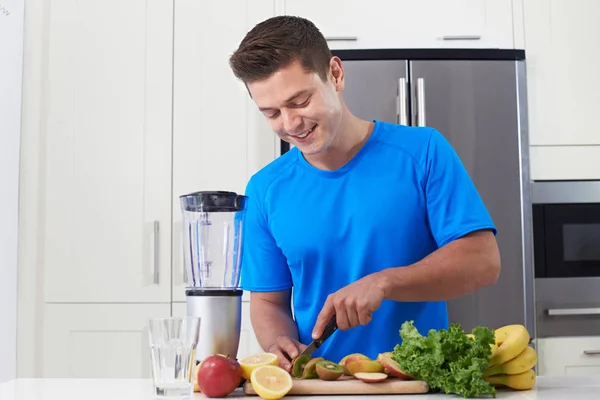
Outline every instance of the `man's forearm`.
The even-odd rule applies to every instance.
[[[251,300],[251,320],[257,339],[263,350],[268,351],[271,346],[275,344],[278,336],[286,336],[293,339],[298,340],[298,330],[290,310],[287,310],[279,305],[265,300],[257,300],[253,302]]]
[[[492,284],[496,281],[500,270],[500,258],[498,249],[493,233],[486,231],[480,231],[457,240],[437,250],[422,260],[410,266],[391,268],[378,273],[380,283],[385,299],[408,302],[413,301],[438,301],[456,298]]]

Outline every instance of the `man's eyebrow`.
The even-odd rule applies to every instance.
[[[309,90],[304,89],[297,92],[288,98],[285,102],[286,103],[288,103],[301,96],[309,93]],[[262,112],[270,110],[274,110],[273,109],[272,107],[259,107],[259,110]]]

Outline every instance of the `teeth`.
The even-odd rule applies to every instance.
[[[314,129],[314,127],[312,128],[305,133],[301,135],[299,135],[296,137],[303,138],[304,138],[308,136]]]

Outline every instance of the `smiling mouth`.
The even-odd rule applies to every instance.
[[[296,138],[303,139],[305,138],[313,132],[317,126],[318,125],[314,125],[313,127],[301,134],[293,136]]]

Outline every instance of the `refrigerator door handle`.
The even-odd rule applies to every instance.
[[[572,309],[548,309],[546,313],[550,316],[563,316],[586,315],[600,315],[600,308],[576,308]]]
[[[401,125],[408,125],[407,112],[406,85],[406,78],[402,77],[403,78],[399,78],[398,84],[397,105],[397,110],[396,115],[397,119],[397,123]]]
[[[417,90],[416,94],[417,98],[417,126],[425,126],[426,123],[425,90],[424,78],[417,78]]]

